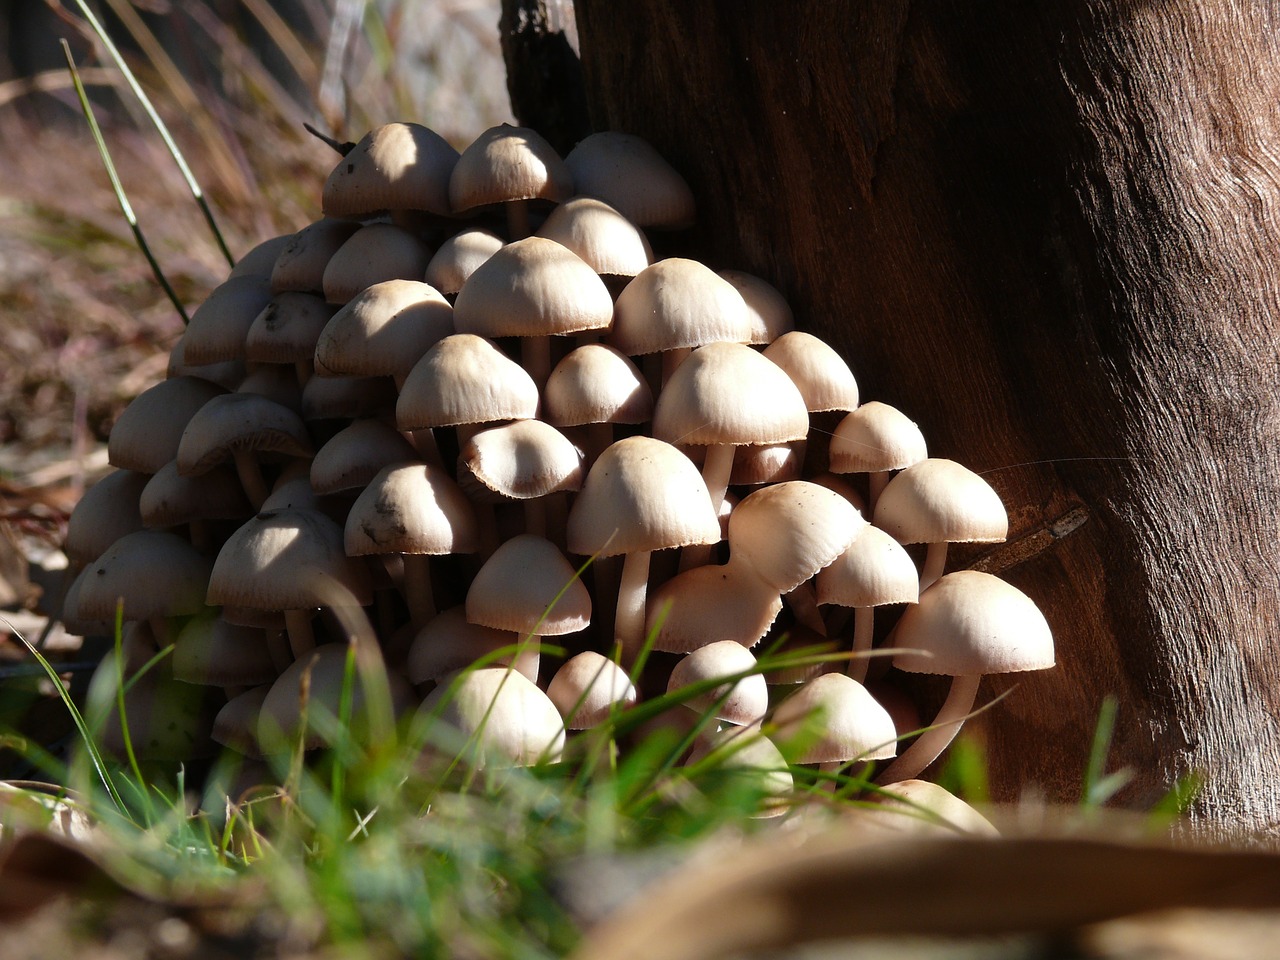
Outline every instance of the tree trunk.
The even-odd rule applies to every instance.
[[[1128,799],[1147,803],[1194,771],[1205,778],[1195,815],[1232,833],[1280,836],[1280,685],[1277,547],[1280,543],[1280,280],[1276,266],[1280,240],[1280,27],[1268,3],[1178,0],[1160,3],[895,0],[863,4],[692,4],[676,0],[577,0],[578,26],[593,125],[645,135],[688,177],[700,202],[699,226],[677,245],[714,265],[756,271],[785,292],[801,325],[827,339],[849,359],[866,397],[895,404],[920,424],[934,456],[954,457],[984,475],[1010,508],[1010,543],[991,550],[956,552],[950,568],[977,562],[1015,584],[1039,602],[1055,632],[1060,666],[1041,674],[990,679],[986,694],[1018,689],[983,718],[997,793],[1005,799],[1029,782],[1059,801],[1076,799],[1101,699],[1111,692],[1121,702],[1111,766],[1131,766],[1138,776]]]

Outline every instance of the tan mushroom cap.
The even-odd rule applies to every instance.
[[[896,814],[892,827],[901,832],[945,836],[968,835],[993,838],[999,835],[998,830],[975,808],[936,783],[918,779],[905,779],[882,788],[868,798],[879,805],[884,812]]]
[[[276,294],[252,322],[246,334],[244,348],[245,358],[249,361],[272,364],[287,364],[312,360],[320,333],[333,315],[335,308],[316,294],[286,291]]]
[[[397,427],[405,430],[530,418],[537,416],[539,401],[537,386],[521,366],[508,358],[491,342],[473,334],[455,334],[439,340],[415,365],[406,378],[396,405]]]
[[[716,719],[739,725],[745,725],[759,721],[769,707],[768,691],[763,674],[755,673],[690,696],[683,705],[700,713],[713,709]],[[671,693],[689,685],[736,676],[756,668],[757,661],[747,648],[734,640],[721,640],[701,647],[679,661],[672,669],[666,690]]]
[[[227,390],[234,390],[245,376],[246,364],[244,360],[233,360],[210,364],[195,365],[186,363],[184,337],[180,335],[170,351],[165,376],[170,379],[187,376],[202,379],[218,385]]]
[[[634,356],[694,347],[717,341],[747,343],[752,337],[751,318],[742,297],[731,284],[697,261],[680,258],[666,258],[645,268],[624,288],[615,305],[614,325],[608,341],[626,355]]]
[[[425,353],[441,339],[454,333],[453,308],[439,291],[423,281],[407,279],[390,279],[369,286],[357,293],[336,312],[322,330],[316,342],[315,355],[316,372],[321,375],[386,376],[402,379]]]
[[[671,442],[704,445],[731,444],[771,444],[805,439],[810,421],[800,391],[781,369],[753,349],[738,343],[716,342],[695,349],[675,371],[659,397],[654,411],[653,430],[655,437]]]
[[[369,575],[363,564],[344,553],[342,528],[323,514],[309,510],[283,509],[258,514],[235,531],[219,551],[209,582],[207,599],[208,603],[271,611],[306,610],[322,606],[365,605],[373,601]]]
[[[868,401],[849,413],[840,423],[831,439],[829,454],[831,472],[837,473],[868,473],[902,469],[928,457],[925,440],[918,426],[896,408],[879,401]]]
[[[731,560],[727,565],[708,564],[679,573],[656,588],[648,599],[645,632],[655,637],[653,649],[670,652],[689,652],[711,643],[729,639],[744,647],[754,646],[767,632],[784,605],[780,593],[761,580],[754,570],[745,564]]]
[[[406,279],[417,280],[423,277],[432,252],[425,243],[403,228],[387,223],[373,223],[361,227],[331,256],[324,270],[322,288],[325,301],[335,304],[345,304],[367,287],[390,279]]]
[[[172,670],[174,678],[182,682],[223,687],[256,686],[273,682],[278,674],[271,657],[263,629],[232,624],[220,617],[205,616],[191,619],[179,632],[174,642],[172,657]]]
[[[543,391],[546,419],[557,426],[572,426],[595,423],[639,424],[652,418],[654,400],[650,387],[632,361],[616,348],[599,343],[580,346],[568,353],[552,370]]]
[[[63,546],[64,553],[73,566],[81,566],[94,560],[122,537],[143,527],[144,523],[141,507],[141,496],[150,479],[149,475],[129,470],[116,470],[103,477],[87,489],[70,514]]]
[[[400,463],[383,468],[356,499],[347,516],[344,538],[346,553],[353,557],[366,555],[394,553],[432,555],[475,552],[478,536],[475,510],[456,483],[444,470],[429,463]]]
[[[695,217],[695,200],[688,183],[652,145],[635,135],[611,131],[593,133],[577,144],[565,159],[579,194],[599,198],[612,206],[631,222],[641,227],[680,228],[692,225]]]
[[[232,698],[220,709],[214,719],[211,736],[214,741],[244,756],[256,759],[263,757],[258,745],[257,725],[262,706],[275,678],[270,682],[266,682],[243,692]]]
[[[108,441],[108,459],[113,466],[142,473],[153,474],[175,459],[183,433],[194,414],[213,398],[228,393],[225,388],[196,377],[181,376],[162,381],[136,397],[122,412],[112,428]]]
[[[423,702],[417,713],[419,723],[434,719],[453,734],[451,741],[438,743],[448,756],[458,755],[476,767],[516,765],[529,766],[544,759],[554,762],[560,758],[565,736],[563,720],[555,706],[543,691],[519,673],[501,668],[484,668],[465,672],[450,682],[443,681]],[[465,748],[460,754],[454,751],[465,743]],[[438,740],[446,741],[443,730]]]
[[[470,473],[490,491],[511,499],[531,499],[562,491],[575,491],[581,488],[583,477],[582,456],[575,446],[554,427],[541,421],[531,419],[518,421],[482,430],[464,444],[459,457]]]
[[[325,182],[322,197],[323,210],[328,217],[366,217],[386,210],[419,210],[443,215],[450,214],[449,181],[460,154],[442,137],[428,127],[412,122],[395,122],[376,127],[365,134],[335,166]]]
[[[293,238],[293,233],[287,233],[266,239],[258,243],[239,258],[228,274],[228,279],[246,275],[259,275],[269,279],[277,259]]]
[[[237,392],[214,397],[193,415],[182,435],[175,460],[178,472],[188,477],[209,471],[218,464],[230,460],[237,451],[251,451],[259,455],[267,454],[279,457],[309,457],[313,452],[310,437],[300,417],[290,409],[257,394]]]
[[[919,597],[919,575],[913,560],[896,540],[877,527],[866,524],[846,550],[833,562],[816,575],[816,599],[819,604],[835,604],[846,607],[867,607],[899,603],[916,603]]]
[[[225,281],[213,290],[203,303],[193,312],[183,336],[184,361],[192,366],[244,359],[246,337],[255,319],[269,304],[272,293],[269,280],[257,275],[244,275]]]
[[[333,256],[360,227],[360,223],[331,219],[321,219],[299,230],[280,253],[272,270],[270,284],[272,293],[291,291],[319,294],[323,292],[323,278],[328,265]]]
[[[896,646],[923,652],[896,654],[893,666],[908,672],[965,676],[1046,669],[1054,665],[1055,657],[1051,631],[1041,611],[1025,593],[995,576],[977,571],[967,570],[946,574],[921,593],[919,603],[908,607],[899,621],[894,640]]]
[[[718,272],[719,276],[731,283],[743,298],[750,318],[751,336],[746,342],[753,344],[769,344],[795,328],[794,312],[780,292],[772,285],[758,276],[739,270],[726,269]]]
[[[533,129],[502,124],[485,131],[462,152],[450,178],[449,195],[453,211],[460,212],[480,206],[516,200],[544,199],[559,203],[573,195],[573,178],[564,162],[545,139]]]
[[[742,726],[727,726],[696,741],[686,764],[697,763],[716,752],[717,769],[753,778],[761,793],[764,805],[750,816],[758,818],[780,816],[792,809],[788,801],[794,789],[794,780],[789,770],[787,761],[777,746],[767,737],[761,734],[759,723]]]
[[[874,760],[891,758],[896,755],[896,730],[889,714],[859,682],[841,673],[826,673],[802,685],[776,708],[773,719],[779,730],[774,739],[784,743],[798,734],[811,714],[817,718],[821,734],[817,741],[801,752],[796,763],[841,763],[855,759]]]
[[[201,520],[247,518],[255,512],[244,492],[236,472],[228,467],[216,467],[197,476],[182,476],[174,460],[152,476],[141,493],[138,506],[143,525],[152,529],[164,529]]]
[[[505,245],[504,241],[496,234],[482,228],[468,228],[457,233],[440,244],[428,265],[425,274],[425,281],[445,295],[457,294],[473,272]]]
[[[313,491],[322,496],[365,487],[384,466],[418,459],[418,454],[410,443],[395,429],[381,420],[366,418],[355,420],[332,437],[318,450],[310,466],[310,481]]]
[[[128,621],[195,614],[205,610],[205,592],[210,579],[211,562],[184,539],[172,533],[150,530],[140,530],[123,536],[86,568],[80,589],[76,614],[79,619],[113,621],[119,601],[123,600],[123,618]]]
[[[604,201],[588,197],[575,197],[557,206],[538,230],[537,235],[559,243],[570,250],[589,265],[598,275],[633,277],[651,263],[653,255],[647,239],[639,229]]]
[[[570,250],[552,240],[534,236],[507,244],[473,272],[455,298],[455,324],[459,332],[487,337],[564,335],[609,328],[613,319],[613,302],[605,285],[593,269]]]
[[[671,445],[655,438],[639,436],[620,440],[608,447],[593,464],[570,510],[568,521],[568,549],[574,554],[612,556],[625,553],[718,542],[720,532],[718,518],[699,472],[684,454]]]
[[[991,486],[977,474],[957,462],[948,459],[934,458],[921,461],[903,470],[888,483],[876,504],[874,522],[901,543],[966,542],[1000,542],[1008,536],[1008,517],[1001,499]]]
[[[591,598],[574,569],[555,545],[545,538],[523,533],[502,543],[475,575],[466,597],[466,613],[468,621],[497,629],[513,631],[521,635],[558,636],[581,631],[590,624]]]
[[[408,651],[406,670],[409,679],[416,684],[439,680],[451,673],[467,668],[483,657],[505,647],[516,647],[522,638],[514,631],[497,629],[469,622],[463,604],[440,612],[417,631]],[[502,655],[490,662],[492,666],[512,666],[529,679],[536,682],[539,658],[536,644],[530,644],[524,653],[518,656],[513,653]]]
[[[859,390],[855,379],[845,360],[831,347],[819,338],[802,331],[790,331],[776,339],[763,351],[763,355],[783,369],[800,390],[810,413],[836,410],[853,411],[859,404]]]
[[[625,671],[615,662],[594,651],[586,651],[569,659],[556,671],[547,689],[548,696],[565,720],[566,728],[573,730],[587,729],[605,721],[614,710],[636,704],[638,697],[636,689]]]

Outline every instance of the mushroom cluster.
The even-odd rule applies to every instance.
[[[799,761],[832,765],[894,757],[898,735],[923,724],[875,688],[887,659],[870,660],[876,606],[906,605],[893,639],[896,669],[952,674],[956,685],[935,725],[889,767],[888,780],[911,779],[939,754],[971,707],[981,674],[1050,667],[1053,641],[1036,605],[1010,585],[980,572],[944,573],[947,543],[1000,541],[1008,528],[1003,504],[983,479],[954,461],[930,458],[917,425],[888,404],[862,401],[851,369],[832,347],[797,329],[784,297],[760,277],[654,253],[665,235],[694,221],[694,197],[682,177],[642,139],[610,131],[587,137],[563,160],[535,131],[503,124],[460,153],[426,126],[394,122],[371,131],[341,158],[323,188],[323,219],[255,247],[196,311],[171,357],[168,378],[132,401],[108,440],[113,472],[87,493],[72,516],[65,550],[78,573],[67,594],[65,617],[80,632],[108,630],[120,607],[129,664],[173,644],[173,657],[126,693],[134,739],[183,759],[220,746],[251,757],[325,742],[320,706],[337,716],[349,638],[365,626],[378,639],[394,709],[438,719],[477,763],[527,763],[558,755],[566,737],[645,697],[695,684],[688,706],[725,726],[698,746],[703,754],[735,727],[752,731],[781,699],[768,729],[786,733],[816,712],[821,726]],[[751,649],[781,635],[822,640],[850,654],[832,665],[762,672]],[[779,767],[777,750],[755,745],[736,762]],[[656,651],[637,688],[628,673],[649,637]],[[561,663],[540,655],[543,636],[572,653]],[[927,544],[922,572],[903,545]]]

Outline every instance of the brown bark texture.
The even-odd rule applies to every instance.
[[[956,551],[948,569],[975,563],[1008,579],[1039,602],[1055,632],[1059,666],[1041,674],[988,679],[985,694],[1017,689],[978,722],[986,735],[997,796],[1008,800],[1032,783],[1052,800],[1076,800],[1102,697],[1114,693],[1120,705],[1111,764],[1137,773],[1126,799],[1146,804],[1192,773],[1204,778],[1194,817],[1235,835],[1280,836],[1280,569],[1280,323],[1280,16],[1269,2],[1194,0],[1028,3],[1011,0],[886,0],[874,3],[688,3],[683,0],[577,0],[578,30],[593,125],[646,136],[687,176],[700,202],[699,224],[675,245],[713,265],[753,271],[775,283],[790,300],[801,326],[827,339],[849,359],[865,397],[894,404],[918,421],[934,455],[955,458],[986,476],[1010,509],[1010,541],[991,550]]]

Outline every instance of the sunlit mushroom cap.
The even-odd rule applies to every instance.
[[[868,799],[880,805],[880,810],[896,815],[892,827],[900,832],[944,836],[969,835],[983,837],[995,837],[999,835],[997,829],[973,807],[941,786],[930,781],[915,779],[905,779],[880,788]]]
[[[435,288],[420,280],[390,279],[368,286],[353,297],[332,316],[319,335],[315,349],[316,372],[320,374],[404,377],[421,356],[442,338],[454,333],[453,308]]]
[[[177,457],[180,440],[192,416],[211,399],[227,393],[225,388],[196,377],[182,376],[162,381],[136,397],[122,412],[111,430],[108,442],[108,459],[113,466],[152,475]]]
[[[542,690],[518,672],[500,668],[484,668],[464,672],[452,681],[447,678],[424,700],[417,714],[420,723],[432,718],[446,728],[436,736],[437,746],[453,757],[458,747],[464,747],[459,756],[478,767],[531,765],[541,760],[558,761],[563,748],[565,734],[563,721],[556,707]]]
[[[472,273],[482,264],[503,247],[504,241],[496,234],[482,228],[468,228],[457,233],[440,244],[428,265],[425,274],[425,280],[443,294],[448,295],[458,293]]]
[[[692,694],[684,702],[685,706],[700,713],[712,710],[716,719],[740,725],[756,722],[764,715],[769,705],[768,691],[763,674],[753,673],[703,692]],[[680,660],[672,669],[667,686],[668,693],[689,685],[731,677],[753,670],[757,665],[756,659],[746,647],[732,640],[722,640],[701,647]]]
[[[269,303],[271,298],[270,282],[260,275],[244,275],[225,281],[213,290],[208,297],[192,314],[183,336],[184,359],[187,364],[202,365],[245,358],[246,337],[255,319]]]
[[[983,478],[957,462],[933,457],[906,468],[888,483],[876,504],[874,522],[901,543],[964,542],[1000,542],[1006,538],[1008,530],[1007,513],[999,496]]]
[[[439,214],[449,214],[449,180],[460,155],[444,138],[427,127],[412,122],[394,122],[371,129],[335,166],[324,185],[322,203],[326,217],[365,217],[387,210],[419,210]]]
[[[396,405],[397,427],[405,430],[530,418],[537,416],[539,398],[537,386],[526,371],[486,339],[470,334],[456,334],[441,339],[415,365],[406,378]]]
[[[653,255],[647,239],[639,229],[604,201],[582,196],[570,199],[556,207],[538,230],[537,235],[560,243],[590,265],[595,272],[603,276],[633,277],[651,263]]]
[[[129,470],[116,470],[103,477],[87,489],[69,516],[63,549],[72,565],[78,566],[86,564],[98,557],[120,538],[144,526],[141,508],[141,496],[150,479],[148,475]]]
[[[842,673],[822,674],[806,683],[780,703],[773,716],[778,729],[774,739],[782,745],[785,753],[787,741],[798,736],[808,723],[815,723],[819,736],[795,758],[798,763],[840,763],[856,759],[874,760],[896,756],[896,731],[891,717],[862,684]]]
[[[321,331],[334,313],[334,307],[315,294],[287,291],[276,294],[252,322],[245,338],[245,358],[250,361],[273,364],[286,364],[311,360]]]
[[[114,620],[118,602],[122,600],[124,620],[147,620],[153,618],[195,614],[205,610],[205,592],[210,578],[211,562],[183,538],[164,531],[139,530],[120,538],[86,569],[80,590],[77,614],[80,619]]]
[[[719,759],[716,769],[754,778],[766,801],[772,801],[751,816],[766,817],[783,815],[791,808],[786,802],[794,788],[794,781],[782,752],[771,740],[761,734],[759,723],[743,726],[728,726],[696,741],[687,762],[691,764],[701,761],[716,751]]]
[[[695,201],[688,183],[648,142],[635,135],[611,131],[593,133],[580,141],[565,159],[579,194],[599,198],[612,206],[631,222],[642,227],[680,228],[691,225],[695,217]]]
[[[299,415],[288,408],[257,394],[237,392],[214,397],[193,415],[182,435],[175,459],[179,473],[190,476],[206,472],[218,464],[230,460],[237,450],[278,457],[307,457],[313,453],[310,437]]]
[[[719,522],[704,480],[689,459],[674,447],[654,438],[639,436],[616,441],[596,459],[568,514],[567,541],[570,553],[610,556],[626,553],[717,542],[720,536]]]
[[[590,622],[591,598],[574,569],[555,545],[545,538],[522,533],[502,543],[477,572],[466,595],[466,614],[469,621],[502,630],[510,630],[522,635],[558,636],[583,630]]]
[[[764,279],[743,271],[726,269],[718,272],[720,276],[732,284],[742,297],[748,309],[752,334],[747,342],[753,344],[764,344],[771,343],[795,328],[793,311],[781,293]]]
[[[810,413],[837,410],[850,411],[858,407],[859,393],[856,381],[846,362],[835,350],[819,338],[802,331],[791,331],[774,340],[763,352],[764,356],[782,368],[799,388]]]
[[[750,566],[732,561],[726,565],[706,564],[680,573],[658,586],[649,597],[646,608],[646,636],[654,635],[654,649],[671,652],[688,652],[717,641],[732,640],[745,647],[753,646],[765,635],[781,610],[783,602],[779,592],[765,583]]]
[[[908,607],[897,625],[894,642],[897,647],[921,652],[902,653],[894,656],[893,666],[904,671],[955,676],[1016,672],[1045,669],[1054,665],[1055,657],[1051,631],[1041,611],[1025,593],[995,576],[977,571],[967,570],[946,574],[921,593],[919,603]]]
[[[668,258],[652,264],[637,274],[618,296],[610,342],[625,354],[634,356],[693,347],[716,341],[745,343],[752,339],[752,322],[744,301],[734,286],[698,261],[680,258]]]
[[[654,403],[651,389],[632,361],[617,349],[604,344],[595,343],[581,346],[568,353],[552,370],[543,391],[547,420],[558,426],[573,426],[591,423],[611,423],[634,424],[646,422],[651,418]]]
[[[902,469],[927,457],[926,443],[919,427],[896,408],[879,401],[869,401],[851,412],[841,421],[832,437],[829,450],[830,469],[835,473],[868,473]]]
[[[524,199],[544,199],[559,203],[573,195],[573,178],[564,162],[549,143],[537,132],[527,128],[502,124],[485,131],[463,151],[451,174],[449,192],[452,209],[458,212],[484,205]]]
[[[626,672],[615,662],[594,651],[586,651],[569,659],[556,671],[547,689],[548,696],[565,719],[567,728],[572,730],[587,729],[605,720],[612,710],[637,703],[638,694]]]
[[[914,563],[903,547],[880,528],[866,524],[846,550],[833,562],[817,573],[815,582],[817,603],[822,604],[835,604],[846,607],[866,607],[897,603],[915,603],[919,596],[919,575]]]
[[[478,536],[475,509],[449,474],[432,463],[395,463],[382,469],[357,498],[348,514],[345,527],[345,551],[351,556],[394,553],[433,555],[474,552],[477,548]]]
[[[421,280],[433,252],[411,232],[390,223],[372,223],[361,227],[331,256],[324,270],[322,288],[325,301],[335,304],[344,304],[367,287],[392,279]]]
[[[418,455],[410,443],[394,428],[379,419],[356,419],[332,437],[318,450],[310,465],[310,483],[316,493],[321,496],[365,487],[385,466],[418,459]]]

